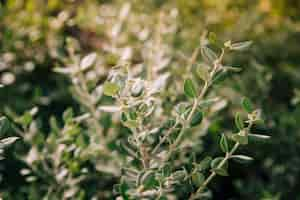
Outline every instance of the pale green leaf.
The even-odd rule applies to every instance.
[[[103,88],[103,93],[107,96],[114,96],[118,93],[119,89],[119,86],[115,83],[109,82],[105,82]]]

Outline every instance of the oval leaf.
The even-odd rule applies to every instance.
[[[199,125],[202,121],[203,117],[203,113],[199,110],[195,112],[191,120],[190,125],[191,126],[195,126]]]
[[[245,111],[249,113],[253,112],[254,108],[253,109],[253,104],[251,102],[248,98],[243,98],[242,101],[242,106]]]
[[[240,113],[236,113],[235,118],[235,123],[236,127],[240,130],[244,129],[244,123],[240,115]]]
[[[97,54],[95,53],[91,53],[89,54],[82,59],[80,63],[80,68],[81,70],[85,70],[92,66],[93,63],[95,62]]]
[[[232,140],[241,144],[244,145],[248,144],[248,136],[247,136],[243,134],[233,134],[231,138]]]
[[[198,170],[200,171],[208,169],[212,160],[212,158],[208,156],[206,157],[198,164],[197,165]]]
[[[209,75],[209,70],[208,66],[204,65],[198,65],[196,69],[196,73],[198,77],[204,81],[206,81],[209,79],[210,73]]]
[[[218,157],[214,159],[211,161],[211,168],[218,168],[219,164],[221,163],[224,158],[225,157]],[[223,165],[223,167],[227,169],[228,168],[228,164],[226,161]]]
[[[193,184],[198,187],[205,181],[205,178],[203,174],[198,172],[194,172],[191,177],[192,179]]]
[[[190,79],[186,79],[184,83],[184,91],[185,95],[191,98],[195,98],[197,96],[197,92],[192,80]]]
[[[6,132],[9,128],[9,122],[7,118],[5,117],[1,117],[0,120],[0,134],[5,134]]]
[[[115,83],[109,82],[105,82],[103,88],[103,93],[107,96],[114,96],[118,93],[119,89],[119,86]]]
[[[211,162],[211,166],[212,170],[213,171],[217,174],[221,176],[228,176],[228,171],[227,173],[228,166],[228,162],[226,162],[221,166],[220,167],[220,163],[223,161],[224,157],[218,157],[216,158]]]
[[[222,134],[220,141],[220,146],[223,152],[225,153],[229,151],[229,148],[227,139],[225,135],[226,134]]]
[[[214,51],[206,46],[203,46],[201,49],[201,53],[205,62],[209,64],[213,64],[215,60],[219,59],[218,58],[218,57]]]

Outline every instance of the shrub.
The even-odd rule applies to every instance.
[[[224,177],[210,182],[209,186],[216,199],[236,198],[241,199],[291,199],[298,195],[299,179],[299,146],[296,142],[299,136],[299,94],[298,46],[299,40],[297,5],[284,3],[285,1],[214,1],[161,1],[124,3],[120,1],[64,1],[50,0],[46,3],[40,0],[17,1],[11,0],[0,2],[0,72],[0,82],[6,86],[0,89],[1,113],[9,119],[12,127],[1,138],[17,135],[21,140],[5,150],[0,168],[2,176],[1,193],[4,199],[40,199],[44,197],[51,199],[73,198],[82,199],[109,199],[123,195],[134,196],[136,190],[143,192],[159,190],[157,181],[142,187],[143,183],[132,184],[133,179],[151,176],[158,180],[155,174],[164,172],[160,161],[170,149],[181,131],[185,133],[169,159],[170,167],[166,167],[169,175],[183,173],[185,179],[170,185],[170,191],[162,184],[162,189],[168,197],[186,198],[197,189],[196,178],[209,178],[210,169],[194,171],[205,156],[219,157],[221,149],[216,147],[222,138],[222,149],[226,149],[225,140],[232,148],[234,141],[231,132],[239,133],[238,128],[231,125],[235,121],[247,120],[247,112],[240,109],[240,99],[246,95],[262,110],[254,114],[268,113],[264,117],[267,128],[256,123],[250,130],[255,133],[272,132],[272,140],[264,144],[249,141],[248,146],[240,145],[239,151],[256,158],[247,168],[242,165],[230,165],[229,172],[234,171],[229,178]],[[201,91],[205,82],[201,79],[207,76],[206,69],[211,70],[212,64],[202,56],[198,56],[201,52],[209,57],[214,56],[202,50],[205,45],[219,56],[225,46],[219,40],[225,41],[229,38],[238,41],[248,38],[255,41],[255,45],[245,53],[235,53],[229,49],[232,42],[226,43],[227,51],[222,64],[244,66],[242,71],[231,75],[232,71],[227,71],[228,79],[221,79],[210,86],[203,100],[205,104],[195,110],[195,118],[188,127],[183,128],[187,116],[179,117],[186,110],[188,116],[195,92]],[[150,135],[138,137],[138,141],[145,145],[146,152],[157,152],[158,158],[151,154],[151,159],[159,164],[149,172],[135,155],[143,156],[132,137],[140,132],[134,133],[131,126],[135,123],[137,116],[146,131],[153,130]],[[153,103],[153,113],[145,117],[143,113],[120,109],[120,97],[130,105],[136,101]],[[199,34],[205,29],[213,30],[218,36],[209,33],[208,42],[200,42],[203,46],[199,48]],[[149,88],[156,84],[163,87],[148,100],[144,96],[149,94]],[[122,74],[125,89],[115,85],[113,76]],[[97,51],[82,59],[79,55]],[[53,71],[66,73],[69,78],[58,74]],[[166,131],[170,137],[163,139]],[[115,194],[111,191],[115,184]],[[242,123],[236,123],[240,129]]]

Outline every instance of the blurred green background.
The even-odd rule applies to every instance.
[[[48,122],[51,115],[60,118],[65,109],[72,107],[77,113],[81,109],[72,96],[71,82],[65,77],[52,71],[55,66],[63,66],[68,56],[68,37],[75,41],[76,50],[82,55],[94,51],[103,56],[104,67],[100,69],[103,74],[97,81],[103,81],[116,56],[106,46],[115,40],[118,47],[133,47],[133,62],[143,62],[142,49],[143,43],[137,37],[135,33],[143,28],[151,34],[160,18],[166,18],[165,23],[171,26],[169,35],[161,39],[168,44],[176,64],[176,58],[181,51],[188,56],[199,43],[199,38],[204,31],[214,32],[221,41],[231,40],[235,41],[250,40],[254,42],[250,51],[226,58],[243,68],[242,72],[226,81],[225,88],[218,88],[219,92],[230,101],[242,96],[248,96],[264,113],[267,126],[262,130],[272,136],[271,141],[265,144],[251,144],[247,151],[256,158],[254,162],[246,166],[233,165],[231,177],[220,178],[211,185],[215,199],[300,199],[299,191],[300,187],[300,57],[300,0],[164,0],[134,0],[128,1],[114,0],[0,0],[0,81],[5,87],[0,89],[0,112],[18,116],[34,106],[39,106],[39,113],[36,121],[40,132],[30,143],[20,141],[8,149],[7,158],[0,163],[1,180],[0,191],[4,199],[41,199],[46,194],[42,187],[55,186],[55,182],[49,177],[36,182],[28,181],[19,171],[28,165],[23,160],[23,156],[28,154],[33,143],[43,150],[45,138],[52,132]],[[116,180],[104,177],[95,170],[91,170],[88,180],[80,185],[80,192],[75,199],[91,199],[95,194],[99,199],[112,198],[99,193],[110,193]],[[210,133],[216,132],[232,118],[224,112],[224,117],[217,120],[210,129]],[[106,32],[122,20],[121,35],[116,39]],[[206,149],[214,154],[216,150],[210,136],[204,136],[202,140],[207,141]],[[122,19],[120,12],[124,6],[130,5],[129,17]],[[0,137],[15,135],[14,131]],[[35,172],[44,173],[38,166]],[[176,30],[172,30],[172,24],[176,25]],[[181,72],[174,70],[174,74]]]

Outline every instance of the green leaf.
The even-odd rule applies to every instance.
[[[138,127],[138,122],[135,120],[128,120],[125,122],[123,122],[123,125],[129,128],[134,128]]]
[[[216,157],[218,158],[214,158],[211,163],[211,168],[217,168],[220,163],[221,163],[224,158],[225,157]],[[225,163],[224,165],[226,165]]]
[[[224,157],[219,157],[215,158],[211,163],[211,167],[213,172],[214,171],[217,174],[221,176],[228,176],[228,172],[227,171],[228,167],[228,163],[227,161],[225,162],[224,163],[222,166],[219,166],[222,161],[223,161]]]
[[[225,135],[226,134],[222,134],[220,141],[220,146],[223,152],[225,153],[229,151],[229,148],[227,139]]]
[[[7,118],[5,117],[1,117],[0,120],[0,134],[5,134],[9,128],[10,124],[9,126],[9,122]]]
[[[203,117],[203,113],[199,110],[197,110],[192,117],[190,124],[190,126],[193,126],[191,127],[199,125],[202,121]]]
[[[60,130],[58,123],[55,117],[53,116],[51,116],[49,121],[50,129],[51,127],[51,132],[56,133],[54,134],[58,134]]]
[[[240,115],[240,113],[236,113],[235,118],[235,123],[236,127],[240,130],[244,129],[244,123]]]
[[[122,112],[121,115],[121,120],[122,122],[126,122],[127,121],[127,117],[126,113]]]
[[[63,119],[65,123],[69,123],[68,122],[72,121],[74,114],[73,109],[72,108],[68,108],[68,109],[64,111],[63,115]]]
[[[197,96],[197,92],[192,80],[190,79],[186,79],[184,83],[184,91],[185,95],[191,98],[195,98]]]
[[[214,32],[210,32],[208,35],[208,39],[210,43],[215,44],[216,44],[218,40],[217,41],[217,36]]]
[[[22,124],[22,125],[26,127],[27,126],[31,123],[33,119],[32,115],[28,112],[24,112],[26,113],[24,114],[19,118],[17,120],[18,122]]]
[[[225,80],[229,73],[230,72],[225,71],[221,70],[223,71],[217,72],[212,81],[214,84],[218,84]]]
[[[107,96],[114,96],[118,93],[119,89],[119,86],[115,83],[109,82],[105,82],[103,88],[103,93]]]
[[[242,163],[248,163],[254,160],[253,159],[253,158],[248,156],[242,155],[234,155],[230,157],[232,158],[232,159],[237,162]]]
[[[220,168],[216,168],[218,169],[213,169],[213,171],[217,174],[221,176],[229,176],[229,175],[226,169]]]
[[[254,111],[253,105],[249,99],[247,98],[243,98],[242,100],[242,104],[241,102],[243,108],[246,112],[250,113]]]
[[[113,187],[113,192],[121,195],[122,199],[125,200],[129,200],[129,198],[127,194],[128,186],[124,180],[124,178],[121,178],[121,180],[120,184],[115,184]]]
[[[198,187],[205,181],[205,177],[202,173],[196,172],[194,172],[191,177],[192,179],[193,184]]]
[[[70,124],[66,126],[64,132],[66,134],[72,136],[76,136],[80,134],[81,130],[79,126],[74,124]]]
[[[146,188],[152,188],[156,186],[157,185],[157,181],[155,179],[155,173],[152,171],[147,171],[142,175],[141,180],[141,182],[144,186]]]
[[[197,165],[198,170],[201,171],[208,169],[212,160],[212,158],[208,156],[206,157],[198,164]]]
[[[252,42],[253,41],[246,41],[244,42],[240,42],[231,44],[230,49],[232,50],[236,50],[240,51],[245,50],[251,46]]]
[[[215,60],[219,59],[218,58],[218,57],[214,51],[206,46],[202,46],[204,47],[201,47],[201,53],[205,62],[208,64],[212,64],[210,65],[214,64]]]
[[[240,143],[240,144],[244,145],[248,144],[248,136],[243,134],[233,134],[231,138],[233,140],[236,142]]]

